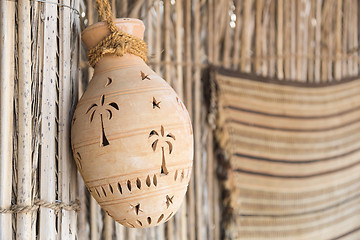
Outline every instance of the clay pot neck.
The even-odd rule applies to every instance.
[[[86,28],[82,33],[82,39],[88,49],[95,47],[100,41],[110,34],[108,27],[106,22],[99,22]],[[138,38],[143,39],[145,27],[142,21],[138,19],[130,18],[119,18],[114,20],[115,25],[121,30]]]
[[[99,60],[95,67],[95,71],[96,73],[108,71],[112,70],[116,70],[118,68],[124,68],[136,65],[146,65],[142,58],[139,57],[131,54],[125,54],[125,55],[121,57],[112,55],[106,55]]]

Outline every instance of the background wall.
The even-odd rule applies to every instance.
[[[97,21],[95,3],[91,0],[57,0],[45,3],[41,0],[0,1],[0,104],[1,108],[0,169],[0,207],[3,211],[0,215],[0,239],[11,239],[11,235],[26,239],[85,239],[219,239],[221,234],[222,196],[219,185],[217,175],[223,176],[221,167],[214,159],[212,128],[215,128],[213,118],[208,116],[208,99],[204,97],[204,91],[210,87],[207,81],[202,81],[202,74],[210,64],[292,81],[315,82],[337,81],[344,77],[359,75],[359,4],[357,0],[205,0],[138,0],[134,1],[112,0],[113,12],[118,17],[136,17],[142,19],[146,26],[145,39],[149,47],[149,64],[169,82],[183,99],[193,119],[195,142],[195,157],[193,175],[185,203],[182,208],[170,222],[154,229],[140,230],[127,229],[115,223],[101,211],[97,204],[89,195],[78,174],[70,152],[69,131],[71,116],[77,100],[93,73],[86,61],[86,52],[80,41],[80,32],[88,25]],[[73,202],[78,199],[82,209],[76,214]],[[71,210],[58,211],[60,201]],[[38,199],[52,204],[45,207]],[[5,213],[12,207],[16,214]]]

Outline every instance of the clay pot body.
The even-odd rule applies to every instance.
[[[76,108],[72,122],[71,137],[74,158],[78,168],[90,193],[107,213],[120,224],[129,227],[143,228],[160,224],[170,219],[178,209],[185,195],[191,174],[193,155],[193,136],[191,122],[186,108],[175,92],[166,82],[147,66],[142,59],[133,55],[127,54],[122,57],[114,56],[105,56],[96,64],[93,77]],[[82,35],[84,41],[88,48],[92,47],[109,34],[106,23],[98,23],[87,28]],[[144,25],[140,20],[132,19],[116,19],[115,24],[122,30],[141,38],[143,37]]]

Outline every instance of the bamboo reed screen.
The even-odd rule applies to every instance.
[[[44,3],[39,0],[1,0],[0,5],[0,90],[1,96],[0,209],[7,210],[15,206],[34,206],[33,211],[14,213],[0,213],[0,239],[60,239],[220,239],[220,223],[222,206],[216,170],[220,173],[222,168],[214,161],[213,124],[212,118],[208,118],[204,94],[209,85],[202,81],[202,71],[210,64],[282,79],[294,79],[304,82],[323,82],[332,81],[359,74],[359,13],[358,0],[182,0],[111,0],[113,12],[118,17],[137,17],[143,20],[146,27],[145,40],[149,46],[149,64],[170,83],[184,100],[193,120],[195,139],[195,153],[194,172],[185,203],[182,208],[170,222],[157,228],[142,230],[127,229],[115,223],[101,211],[96,203],[89,195],[77,172],[70,153],[69,134],[69,123],[76,101],[83,91],[92,74],[85,58],[86,52],[81,46],[79,33],[87,26],[97,20],[94,0],[55,0]],[[57,205],[61,204],[70,205],[76,200],[80,200],[81,208],[79,212],[63,210],[58,212],[43,205],[37,210],[38,199]],[[61,4],[77,9],[79,14],[74,10]]]

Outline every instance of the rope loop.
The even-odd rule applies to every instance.
[[[101,41],[93,48],[88,51],[88,56],[89,64],[94,68],[96,64],[105,54],[113,54],[118,56],[122,56],[127,53],[129,53],[140,57],[145,61],[147,61],[147,45],[143,40],[124,32],[117,28],[114,23],[110,5],[108,0],[96,0],[99,16],[102,21],[106,21],[110,34]]]

